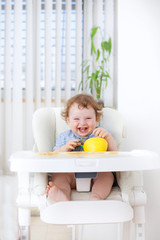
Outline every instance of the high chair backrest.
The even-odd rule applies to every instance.
[[[55,146],[57,136],[62,132],[68,129],[69,129],[69,127],[66,122],[65,122],[61,116],[61,112],[62,108],[40,108],[34,113],[32,125],[33,125],[33,132],[35,144],[34,147],[34,151],[43,152],[48,152],[53,151],[53,147]],[[123,123],[121,114],[116,110],[109,108],[103,108],[103,115],[101,118],[99,126],[106,128],[112,135],[117,142],[118,147],[119,146],[122,140],[123,130]]]

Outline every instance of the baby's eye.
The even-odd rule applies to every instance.
[[[87,117],[86,119],[89,120],[87,119],[91,119],[91,117]]]
[[[74,120],[78,121],[80,119],[78,118],[74,118]]]

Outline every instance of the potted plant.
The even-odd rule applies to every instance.
[[[109,66],[109,60],[111,52],[112,46],[111,39],[110,37],[108,41],[103,40],[101,30],[101,28],[97,26],[91,29],[90,37],[91,45],[90,54],[92,58],[89,60],[87,59],[82,62],[82,72],[85,77],[84,82],[84,86],[86,90],[89,86],[90,92],[92,94],[93,94],[95,90],[97,100],[100,100],[102,91],[102,83],[104,83],[106,88],[107,87],[108,79],[110,79]],[[95,46],[95,38],[98,33],[101,34],[100,36],[102,40],[99,48]],[[79,85],[79,90],[83,85],[83,80],[82,80]],[[92,73],[91,71],[92,68]]]

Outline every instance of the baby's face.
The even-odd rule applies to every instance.
[[[91,107],[86,108],[78,107],[78,105],[79,104],[75,103],[70,107],[69,114],[69,118],[68,116],[67,121],[72,131],[78,135],[82,137],[86,136],[91,133],[95,128],[97,123],[96,119],[96,115],[94,109]]]

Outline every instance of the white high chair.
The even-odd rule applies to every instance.
[[[135,225],[135,240],[144,240],[144,225],[145,219],[144,208],[146,201],[146,195],[143,189],[143,181],[142,170],[147,170],[159,168],[159,159],[157,154],[147,151],[143,151],[137,150],[129,152],[107,152],[102,154],[82,153],[68,153],[61,153],[53,155],[47,155],[47,153],[52,152],[56,141],[56,137],[63,131],[67,130],[69,125],[60,117],[61,108],[42,108],[35,112],[33,118],[33,132],[35,143],[33,151],[23,151],[15,153],[10,157],[11,165],[11,170],[18,173],[19,192],[17,202],[19,213],[19,224],[21,231],[21,239],[29,239],[30,212],[30,208],[36,207],[40,209],[40,216],[43,221],[52,224],[73,224],[114,223],[124,223],[124,227],[120,235],[119,239],[130,240],[129,225],[132,221]],[[89,177],[77,179],[78,191],[72,191],[71,197],[72,201],[54,203],[46,198],[45,192],[48,181],[48,172],[82,172],[87,173],[100,172],[111,171],[116,172],[117,180],[119,187],[114,187],[110,195],[106,200],[98,201],[88,201],[88,193],[90,186],[90,181]],[[112,135],[116,140],[119,147],[123,136],[123,123],[121,115],[118,111],[108,108],[103,108],[103,116],[99,125],[105,127]],[[40,155],[39,152],[44,154]]]

